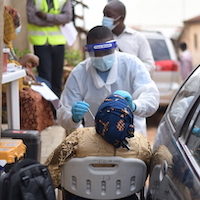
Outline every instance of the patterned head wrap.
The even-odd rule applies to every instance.
[[[108,96],[100,106],[95,117],[95,124],[96,132],[102,136],[108,143],[112,144],[116,148],[123,147],[129,149],[128,144],[126,138],[134,137],[133,113],[126,100],[122,97],[118,95],[113,95]]]

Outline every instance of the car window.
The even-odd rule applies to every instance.
[[[164,60],[170,60],[170,55],[166,44],[164,40],[158,39],[148,39],[152,52],[153,56],[155,61]]]
[[[200,86],[200,67],[199,67],[185,83],[181,89],[176,96],[169,110],[169,118],[175,129],[177,129],[178,125],[179,125],[180,121],[183,117],[187,111],[187,110],[191,103],[196,93],[199,92]]]
[[[195,114],[194,114],[192,119],[191,122],[193,125],[192,129],[191,130],[191,135],[190,133],[189,138],[187,144],[188,148],[196,161],[197,161],[197,162],[200,167],[200,111],[199,113],[200,109],[200,105],[198,105],[198,107],[195,112]],[[195,124],[194,122],[195,120]]]

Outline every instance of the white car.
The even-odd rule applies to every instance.
[[[171,39],[165,36],[161,33],[160,32],[148,31],[142,31],[142,32],[146,37],[150,45],[155,62],[155,66],[156,66],[155,72],[152,73],[152,78],[155,82],[160,92],[160,105],[163,106],[167,106],[177,91],[181,84],[180,68],[178,58],[172,42]]]

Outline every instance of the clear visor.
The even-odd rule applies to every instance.
[[[117,47],[116,40],[110,40],[112,41],[108,41],[105,43],[93,44],[87,45],[85,46],[85,50],[88,52],[90,57],[100,57],[108,55],[113,53],[116,47]]]

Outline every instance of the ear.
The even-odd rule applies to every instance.
[[[121,18],[121,21],[123,21],[125,20],[125,16],[121,16],[120,20]]]

